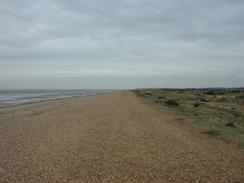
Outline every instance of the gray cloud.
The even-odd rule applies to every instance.
[[[244,26],[243,22],[244,12],[244,0],[187,0],[183,1],[179,0],[94,0],[87,1],[77,0],[45,0],[41,1],[33,0],[24,1],[18,0],[2,0],[0,6],[0,88],[19,88],[24,81],[30,81],[28,86],[22,86],[31,88],[42,87],[47,88],[51,86],[60,88],[60,85],[45,84],[47,80],[54,83],[60,82],[69,87],[69,83],[73,79],[73,87],[82,88],[93,88],[100,87],[101,79],[106,83],[103,88],[108,87],[122,88],[137,87],[139,79],[140,87],[167,87],[170,80],[171,87],[184,86],[178,83],[191,81],[189,87],[210,85],[227,86],[244,86],[244,61]],[[94,84],[79,82],[91,77]]]

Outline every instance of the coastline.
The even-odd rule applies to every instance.
[[[74,99],[78,99],[82,97],[88,97],[102,95],[107,95],[115,92],[116,91],[104,93],[91,94],[87,94],[79,96],[72,96],[60,98],[48,99],[48,98],[46,99],[33,101],[20,103],[19,104],[3,105],[1,106],[0,104],[0,110],[6,108],[13,108],[17,107],[30,105],[33,104],[53,102],[70,100]]]
[[[244,153],[218,140],[205,137],[180,121],[180,117],[165,108],[155,109],[141,102],[132,92],[124,91],[104,95],[88,96],[69,99],[28,104],[7,108],[0,108],[0,182],[104,182],[190,182],[194,181],[207,182],[242,182],[244,178]]]

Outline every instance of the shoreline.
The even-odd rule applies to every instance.
[[[179,116],[166,108],[157,109],[145,104],[133,93],[129,91],[122,91],[109,94],[83,97],[70,99],[29,104],[6,109],[0,111],[0,182],[144,182],[238,182],[242,182],[244,178],[244,153],[221,141],[204,136],[181,121]]]
[[[115,91],[108,93],[89,94],[88,94],[81,96],[72,96],[63,98],[47,99],[37,101],[25,102],[19,104],[15,104],[5,105],[6,106],[2,105],[2,107],[0,104],[0,111],[1,109],[10,108],[19,107],[27,105],[38,104],[40,103],[51,102],[64,101],[78,98],[85,97],[89,97],[101,95],[108,95],[114,93]]]

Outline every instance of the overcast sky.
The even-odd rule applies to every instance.
[[[244,0],[238,0],[71,0],[0,0],[0,88],[126,88],[149,87],[219,87],[244,86]]]

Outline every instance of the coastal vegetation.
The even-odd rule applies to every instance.
[[[183,116],[184,121],[195,127],[199,128],[202,133],[214,137],[220,138],[229,143],[234,143],[238,146],[244,147],[244,91],[241,87],[237,89],[141,89],[135,91],[137,95],[152,103],[156,104],[160,106],[167,106],[167,107]]]

